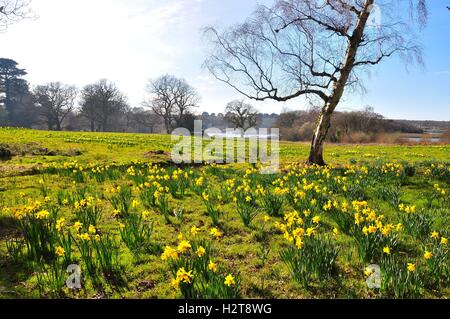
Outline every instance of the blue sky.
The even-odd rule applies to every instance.
[[[113,81],[128,95],[131,106],[139,106],[145,96],[145,87],[148,80],[167,73],[186,78],[199,92],[202,97],[201,107],[197,111],[222,112],[227,102],[240,97],[235,91],[212,78],[201,66],[205,56],[204,44],[201,37],[201,28],[206,25],[228,26],[243,21],[253,10],[257,2],[269,4],[273,1],[237,0],[32,0],[32,7],[39,17],[11,26],[6,33],[0,34],[1,56],[16,59],[29,73],[27,80],[33,85],[57,80],[80,87],[104,77]],[[394,58],[374,68],[370,77],[366,79],[367,94],[347,96],[340,106],[341,110],[357,110],[370,104],[377,112],[391,118],[450,120],[450,11],[445,8],[450,4],[450,0],[430,0],[430,11],[429,24],[421,35],[424,52],[425,68],[411,67],[407,71],[400,59]],[[253,104],[264,112],[279,112],[283,109],[304,109],[308,107],[301,99],[287,103],[267,102]]]
[[[354,105],[363,104],[370,104],[379,112],[391,118],[425,119],[450,120],[450,11],[446,9],[446,5],[450,6],[450,0],[430,0],[429,5],[430,15],[428,25],[419,36],[423,46],[424,54],[425,68],[411,67],[406,71],[403,62],[398,58],[393,58],[376,67],[373,76],[367,82],[368,95],[355,97],[351,100]]]

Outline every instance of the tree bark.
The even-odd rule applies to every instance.
[[[319,121],[312,141],[310,153],[308,160],[308,164],[314,164],[324,166],[325,162],[323,158],[323,143],[326,137],[331,123],[331,119],[332,113],[326,110],[329,108],[325,106],[319,118]]]
[[[347,82],[354,66],[358,49],[361,42],[374,0],[367,0],[365,4],[364,9],[361,13],[356,27],[352,35],[349,39],[346,54],[345,62],[341,70],[339,79],[334,83],[332,92],[328,100],[323,107],[311,145],[310,154],[308,160],[308,164],[314,164],[324,166],[325,162],[323,158],[323,144],[327,135],[331,122],[331,118],[334,111],[343,95]]]
[[[168,134],[172,133],[170,131],[170,119],[166,118],[164,119],[166,132]]]

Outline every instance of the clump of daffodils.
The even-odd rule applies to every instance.
[[[178,236],[178,244],[174,247],[170,246],[166,246],[161,256],[162,260],[168,263],[172,275],[171,286],[175,289],[179,290],[185,298],[234,298],[238,296],[239,292],[239,281],[236,277],[229,273],[226,275],[221,271],[221,267],[212,255],[211,241],[205,238],[200,228],[194,225],[190,229],[188,237],[181,233]],[[217,228],[213,228],[214,235],[222,235]]]
[[[427,267],[427,271],[433,279],[435,283],[447,283],[450,279],[450,270],[449,261],[450,251],[448,243],[448,238],[442,235],[437,231],[432,231],[428,238],[425,241],[423,248],[423,259]]]
[[[333,243],[333,239],[322,232],[320,222],[320,216],[312,216],[311,212],[307,210],[301,214],[295,211],[285,214],[283,223],[276,222],[275,227],[282,233],[288,247],[281,249],[280,256],[289,269],[294,280],[306,285],[313,279],[322,280],[329,278],[334,271],[338,252],[336,245]]]

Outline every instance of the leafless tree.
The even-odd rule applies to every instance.
[[[147,90],[150,96],[149,100],[144,101],[143,105],[152,109],[154,113],[161,117],[163,119],[165,127],[167,133],[170,133],[174,124],[177,125],[183,122],[183,119],[186,114],[191,112],[192,108],[197,107],[200,100],[200,98],[196,90],[188,84],[186,80],[177,78],[167,74],[149,83]]]
[[[234,125],[235,128],[239,128],[245,131],[245,130],[256,126],[258,122],[260,113],[250,104],[244,102],[244,100],[234,100],[227,104],[225,111],[226,114],[225,117],[228,122]]]
[[[33,17],[32,11],[29,7],[30,1],[22,0],[0,0],[0,32],[4,32],[10,24],[17,22],[24,19]]]
[[[127,97],[117,88],[115,84],[103,79],[96,83],[88,85],[82,90],[82,94],[80,114],[82,115],[90,121],[91,130],[95,132],[97,124],[97,129],[101,131],[109,131],[109,120],[122,111],[126,109],[127,105]]]
[[[361,88],[361,74],[372,66],[395,54],[401,55],[408,62],[421,62],[421,47],[415,43],[417,27],[423,26],[427,17],[425,0],[276,0],[272,7],[259,6],[251,17],[240,25],[220,31],[213,27],[207,27],[204,32],[212,46],[205,65],[218,80],[226,83],[248,98],[260,101],[268,100],[285,101],[301,97],[314,105],[321,104],[321,111],[311,146],[308,163],[324,165],[323,154],[323,144],[329,130],[332,116],[345,91]],[[405,14],[408,9],[411,15]]]
[[[137,127],[142,127],[148,129],[150,133],[155,133],[156,129],[161,123],[160,117],[151,110],[147,110],[143,108],[134,108],[132,111],[132,122],[136,124]]]
[[[95,89],[94,85],[88,85],[83,88],[81,93],[81,97],[79,114],[83,117],[89,122],[90,129],[93,133],[96,129],[96,125],[98,121],[98,116],[95,102],[96,98]]]
[[[68,115],[74,108],[74,104],[77,94],[77,89],[73,86],[65,85],[59,82],[54,82],[44,85],[40,85],[35,88],[33,94],[38,111],[46,120],[49,130],[57,129],[59,132],[62,128],[62,123]]]

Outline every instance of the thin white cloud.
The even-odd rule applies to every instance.
[[[433,74],[437,75],[450,75],[450,70],[445,70],[441,71],[438,71]]]

